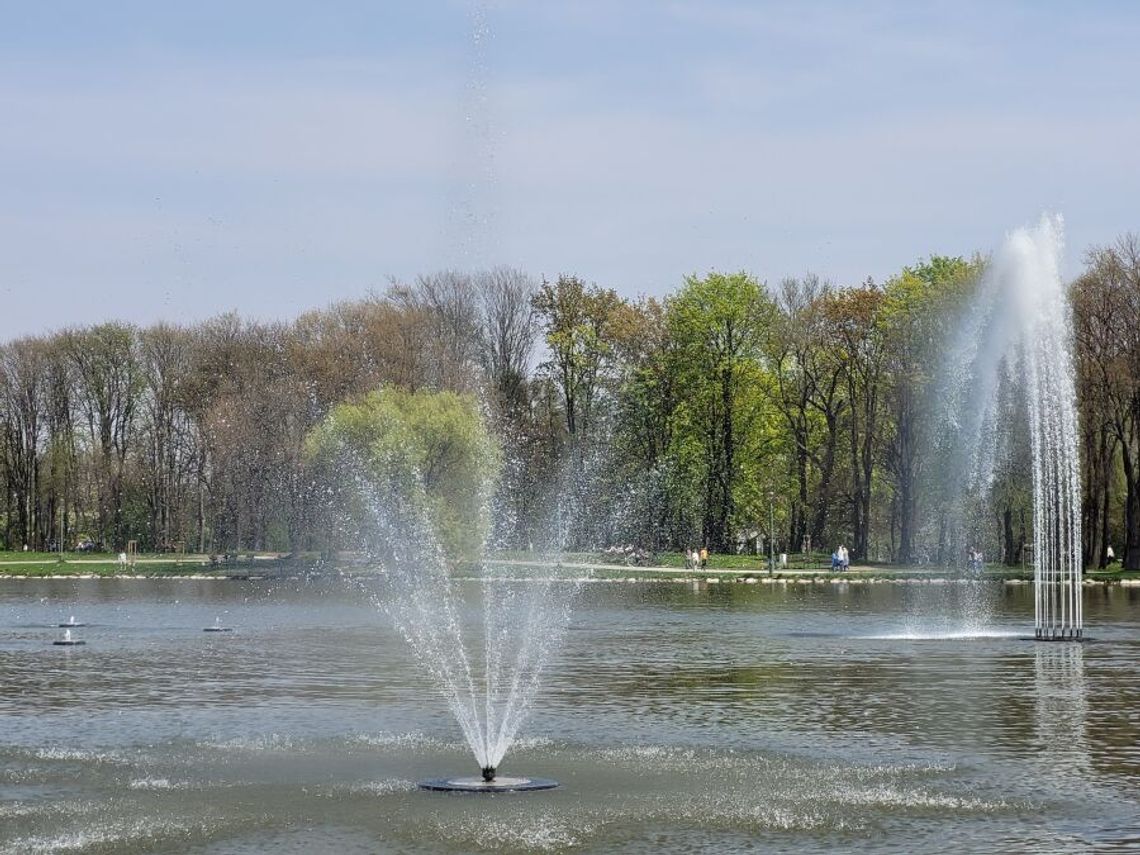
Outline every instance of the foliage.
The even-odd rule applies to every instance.
[[[435,532],[446,553],[454,559],[478,556],[489,531],[488,499],[501,462],[497,445],[487,430],[474,397],[450,392],[411,392],[389,387],[336,407],[306,440],[306,455],[318,468],[351,485],[362,483],[367,491],[374,489],[393,494],[396,500],[420,507],[434,523]],[[356,514],[376,512],[367,502],[371,495],[349,490]]]
[[[702,278],[688,277],[682,290],[667,301],[667,327],[672,343],[670,368],[677,393],[671,420],[671,460],[681,481],[690,487],[681,490],[689,505],[701,509],[700,542],[720,552],[735,548],[737,530],[755,526],[767,517],[768,495],[782,485],[782,467],[771,465],[783,442],[769,401],[774,386],[763,352],[764,337],[775,316],[774,303],[757,280],[744,273],[730,274],[711,273]]]
[[[495,545],[524,549],[543,540],[549,514],[542,493],[557,483],[566,509],[566,547],[586,550],[627,543],[658,551],[703,545],[730,552],[757,534],[776,537],[778,551],[823,550],[845,543],[855,558],[903,563],[945,560],[956,510],[946,503],[947,473],[936,452],[948,428],[936,400],[946,345],[985,266],[983,260],[932,255],[879,282],[840,288],[809,274],[768,287],[746,273],[689,276],[668,297],[633,299],[570,274],[540,284],[521,271],[442,272],[391,285],[382,293],[307,313],[291,323],[254,323],[229,314],[190,326],[103,324],[0,344],[0,545],[17,550],[75,549],[82,534],[113,554],[135,539],[141,550],[223,552],[355,547],[359,543],[339,530],[345,495],[334,494],[333,446],[352,447],[371,470],[429,502],[453,553],[477,544],[487,531],[487,491],[495,490]],[[1072,290],[1082,457],[1084,552],[1089,565],[1104,565],[1110,543],[1132,568],[1140,563],[1140,241],[1129,235],[1092,251]],[[974,503],[972,521],[989,554],[1019,565],[1029,511],[1024,443],[1015,440],[1000,451],[993,487]],[[1010,382],[1000,395],[1009,422],[1023,406]]]

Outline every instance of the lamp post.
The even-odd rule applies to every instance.
[[[773,576],[775,563],[774,560],[774,492],[770,491],[768,496],[770,508],[769,531],[769,575]]]

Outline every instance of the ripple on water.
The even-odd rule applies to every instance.
[[[418,784],[414,781],[403,779],[387,779],[375,781],[366,781],[339,785],[332,788],[328,795],[333,798],[344,793],[379,796],[405,792],[411,792],[418,789]]]
[[[154,817],[141,819],[86,821],[82,829],[70,830],[47,834],[31,835],[15,839],[0,851],[0,855],[52,855],[90,851],[118,851],[131,846],[143,844],[158,844],[184,839],[189,835],[206,831],[204,826]]]
[[[129,782],[129,788],[133,790],[158,791],[192,789],[195,785],[185,781],[172,781],[167,778],[139,778]]]
[[[348,738],[349,745],[362,745],[373,747],[411,749],[433,748],[438,749],[450,749],[463,747],[467,744],[454,741],[448,741],[430,737],[420,732],[396,733],[379,732],[367,734],[357,734]]]
[[[595,831],[596,826],[585,817],[577,813],[531,812],[514,812],[507,818],[489,818],[482,812],[465,811],[445,817],[437,817],[433,823],[434,830],[440,838],[477,851],[498,851],[512,849],[536,852],[558,851],[576,846]]]

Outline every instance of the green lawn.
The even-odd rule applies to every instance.
[[[119,566],[119,553],[77,552],[53,553],[23,551],[0,551],[0,575],[17,576],[93,575],[102,576],[129,575],[138,573],[168,575],[180,575],[203,572],[211,569],[208,556],[193,554],[139,554],[131,564],[124,568]]]
[[[61,556],[57,553],[0,551],[0,576],[115,575],[183,575],[248,568],[254,564],[253,553],[242,553],[238,558],[212,564],[205,554],[139,554],[131,566],[120,568],[117,553],[66,552]],[[850,576],[889,579],[942,576],[947,572],[943,568],[929,565],[914,567],[869,563],[853,565],[849,572]],[[768,572],[768,561],[765,555],[709,555],[707,569],[745,576],[765,576]],[[789,555],[786,569],[796,576],[806,571],[830,575],[830,556],[818,553],[806,559],[798,554]],[[624,565],[621,556],[603,553],[566,553],[560,557],[565,564]],[[998,564],[987,564],[984,571],[984,579],[1032,579],[1033,568],[1008,568]],[[677,551],[652,556],[646,569],[657,567],[683,569],[686,565],[685,556]],[[1140,578],[1139,571],[1123,571],[1117,567],[1109,571],[1086,570],[1086,578],[1101,581]],[[494,558],[525,563],[540,561],[542,557],[536,553],[509,551],[495,554]],[[630,575],[617,567],[611,570],[598,570],[595,575],[621,577]],[[293,556],[293,562],[316,563],[318,555]],[[267,568],[278,562],[272,560],[259,560],[255,563]],[[786,568],[777,565],[776,576]],[[636,572],[639,568],[634,564],[629,570]]]

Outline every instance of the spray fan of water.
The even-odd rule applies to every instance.
[[[482,778],[453,778],[423,782],[426,789],[501,791],[550,788],[554,782],[531,778],[505,778],[496,772],[523,724],[536,697],[544,671],[564,636],[582,579],[561,578],[550,570],[558,563],[551,557],[539,578],[520,578],[483,562],[478,564],[482,603],[481,629],[473,631],[463,618],[458,581],[451,578],[448,560],[423,502],[402,501],[375,489],[371,497],[371,541],[384,575],[380,591],[373,591],[374,602],[389,616],[453,714],[479,766]]]

